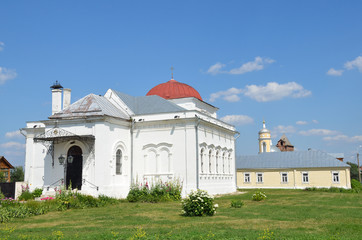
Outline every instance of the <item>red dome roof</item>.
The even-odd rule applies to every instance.
[[[171,80],[165,83],[160,84],[154,87],[146,94],[147,96],[152,95],[157,95],[163,98],[168,99],[184,98],[189,97],[194,97],[202,101],[203,101],[199,93],[192,87],[186,84],[175,81],[177,80],[172,79]]]

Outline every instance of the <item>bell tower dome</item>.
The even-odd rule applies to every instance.
[[[265,120],[263,120],[263,127],[259,132],[259,153],[270,152],[271,152],[271,146],[272,144],[271,139],[271,135],[270,131],[266,128],[265,124]]]

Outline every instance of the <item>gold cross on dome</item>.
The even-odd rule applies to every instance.
[[[173,73],[174,67],[172,65],[170,69],[171,69],[171,79],[173,79]]]

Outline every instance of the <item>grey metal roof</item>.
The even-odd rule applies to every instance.
[[[290,168],[305,168],[342,167],[349,167],[349,165],[336,159],[329,154],[321,151],[310,150],[312,151],[304,151],[282,152],[274,152],[262,153],[257,155],[241,156],[237,156],[236,163],[236,169],[267,169]]]
[[[72,104],[68,107],[57,113],[49,117],[49,119],[70,118],[84,117],[97,116],[109,116],[118,118],[129,119],[130,117],[115,106],[109,101],[105,97],[93,94],[90,94]]]
[[[172,102],[168,101],[163,98],[156,95],[146,96],[140,96],[136,97],[132,96],[113,90],[117,95],[135,114],[139,115],[146,114],[161,113],[178,112],[187,110],[183,108]]]

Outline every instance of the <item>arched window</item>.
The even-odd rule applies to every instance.
[[[226,158],[226,154],[224,151],[222,159],[223,164],[222,162],[223,166],[223,173],[225,173],[225,166]]]
[[[216,168],[215,169],[217,174],[219,171],[219,151],[217,151],[216,156]]]
[[[229,153],[228,158],[228,173],[231,173],[231,153]]]
[[[212,150],[209,150],[209,173],[213,172],[212,171]]]
[[[200,168],[201,173],[204,173],[204,150],[202,147],[200,154],[200,161],[201,167],[200,165],[201,170]]]
[[[266,152],[266,142],[263,142],[262,147],[262,152]]]
[[[120,175],[121,173],[122,175],[122,152],[119,148],[116,153],[116,174]]]

